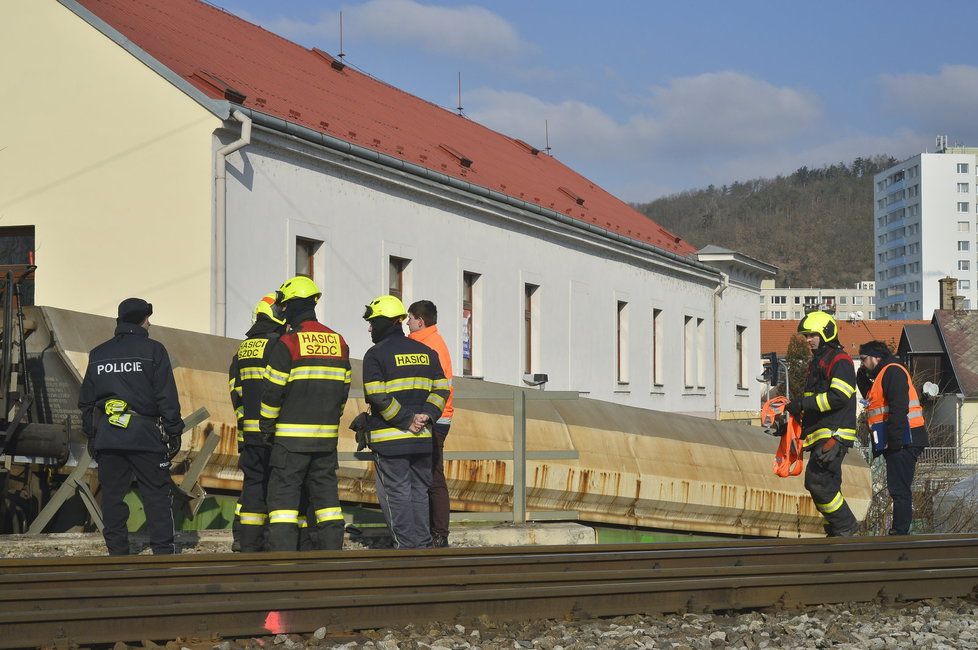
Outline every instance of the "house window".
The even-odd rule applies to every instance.
[[[705,357],[706,351],[706,343],[705,320],[697,317],[696,322],[697,371],[697,388],[705,388],[706,384],[705,378],[706,372],[706,361]]]
[[[693,388],[695,383],[696,371],[695,365],[696,361],[696,353],[695,348],[696,338],[695,319],[690,316],[684,316],[684,384],[687,389]]]
[[[968,260],[958,260],[958,270],[963,270],[965,271],[970,270],[970,261]]]
[[[772,296],[772,301],[771,299],[772,304],[787,304],[787,296],[780,295],[778,296]]]
[[[839,298],[839,303],[840,305],[844,305],[848,304],[848,296],[842,295]]]
[[[616,318],[617,343],[616,350],[617,364],[616,362],[617,374],[617,381],[620,385],[628,383],[629,370],[628,365],[628,303],[623,301],[617,301]]]
[[[800,304],[801,300],[800,296],[795,296],[794,299],[794,304]]]
[[[969,202],[957,202],[957,209],[959,213],[965,213],[969,212],[970,208]]]
[[[957,243],[957,251],[970,251],[970,241],[966,240],[959,240]]]
[[[787,320],[787,311],[772,311],[770,320]]]
[[[968,173],[969,171],[969,167],[968,163],[957,163],[957,173]]]
[[[747,370],[748,366],[746,336],[746,326],[736,326],[736,347],[738,358],[738,389],[747,389]]]
[[[322,246],[323,242],[300,237],[296,237],[295,244],[295,271],[296,275],[303,275],[321,284],[322,280],[315,272],[316,264],[316,255]]]
[[[393,256],[389,256],[389,294],[404,301],[405,280],[406,270],[408,267],[410,260]]]
[[[961,290],[970,290],[970,280],[962,279],[960,279],[958,285]]]
[[[463,272],[462,291],[461,335],[462,343],[462,368],[464,376],[473,376],[475,366],[475,354],[478,349],[478,341],[477,336],[481,334],[476,326],[476,317],[481,315],[477,310],[479,306],[478,302],[481,286],[480,275],[476,273]]]
[[[0,227],[0,264],[5,265],[27,266],[35,264],[34,252],[35,248],[35,231],[34,226]],[[34,305],[35,289],[33,273],[21,283],[21,305]],[[19,269],[12,269],[15,280],[21,277],[26,269]]]
[[[957,183],[957,189],[958,193],[969,193],[970,189],[969,187],[969,183]]]
[[[958,232],[970,232],[970,221],[958,221]]]
[[[524,373],[533,373],[539,370],[539,286],[527,283],[524,287],[523,318],[524,342]]]
[[[652,343],[651,347],[652,353],[651,365],[653,386],[664,386],[663,359],[662,347],[663,343],[663,334],[662,330],[663,324],[662,309],[653,309],[652,316]]]

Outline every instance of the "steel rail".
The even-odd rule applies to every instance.
[[[559,551],[518,549],[376,553],[261,556],[265,561],[243,555],[200,557],[179,556],[143,563],[102,558],[106,571],[95,571],[88,561],[77,572],[55,563],[36,562],[9,576],[5,570],[7,561],[0,561],[0,648],[188,637],[249,636],[285,632],[307,633],[320,627],[336,632],[437,620],[467,619],[486,614],[496,619],[587,617],[656,612],[697,611],[871,600],[879,598],[905,599],[970,595],[978,585],[978,536],[923,538],[867,538],[790,542],[758,540],[719,544],[588,547],[559,547]]]

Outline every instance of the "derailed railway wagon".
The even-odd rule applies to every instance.
[[[576,450],[577,459],[526,460],[526,508],[531,511],[564,511],[580,521],[655,529],[746,536],[801,537],[824,535],[821,519],[803,485],[803,477],[779,478],[771,471],[775,442],[757,427],[625,406],[592,399],[549,399],[539,393],[526,403],[526,450]],[[54,455],[34,449],[9,449],[0,523],[6,532],[21,532],[55,490],[83,450],[76,399],[90,349],[110,336],[115,324],[110,318],[49,307],[24,307],[25,359],[31,402],[28,420],[43,428],[62,450]],[[240,488],[241,475],[237,467],[235,419],[227,393],[227,368],[240,340],[154,326],[150,334],[169,349],[184,415],[203,406],[210,418],[187,433],[174,467],[183,469],[199,454],[208,431],[220,437],[198,480],[204,489],[232,492]],[[498,399],[501,393],[525,389],[456,376],[456,413],[445,451],[488,452],[513,449],[514,427],[512,400]],[[497,513],[513,509],[514,462],[473,458],[447,461],[445,471],[454,510]],[[364,461],[342,462],[339,473],[341,500],[354,503],[376,503],[372,463]],[[865,516],[871,496],[870,472],[858,454],[850,454],[844,467],[843,493],[859,520]],[[348,421],[367,407],[362,398],[352,398],[345,409],[338,449],[351,452],[357,447]],[[359,360],[353,360],[353,388],[361,386]],[[69,518],[52,522],[52,527],[84,524]]]

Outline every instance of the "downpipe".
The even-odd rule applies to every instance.
[[[226,302],[227,298],[226,269],[227,230],[226,161],[227,156],[243,148],[251,143],[252,119],[240,110],[234,110],[232,117],[241,123],[240,138],[220,148],[215,153],[215,170],[214,181],[215,203],[214,252],[215,268],[214,273],[215,311],[213,322],[212,333],[223,336],[226,334]]]
[[[720,271],[721,278],[721,282],[713,292],[713,339],[714,361],[714,419],[720,421],[720,358],[719,341],[720,318],[719,311],[723,294],[729,286],[729,275]]]

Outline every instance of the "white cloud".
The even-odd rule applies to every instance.
[[[966,138],[973,142],[978,135],[978,125],[974,119],[975,109],[978,104],[978,67],[967,65],[946,65],[936,74],[881,75],[879,79],[884,95],[883,108],[889,112],[910,120],[915,127],[930,132],[932,136],[938,134],[949,134],[954,139]]]
[[[343,8],[344,35],[347,44],[359,42],[393,42],[421,49],[428,52],[472,59],[484,59],[496,57],[511,58],[524,52],[529,48],[511,24],[488,9],[474,5],[442,6],[426,4],[412,0],[369,0],[364,3]],[[305,22],[283,17],[264,22],[267,29],[301,42],[323,39],[338,43],[339,19],[337,12],[324,12],[315,22]]]

